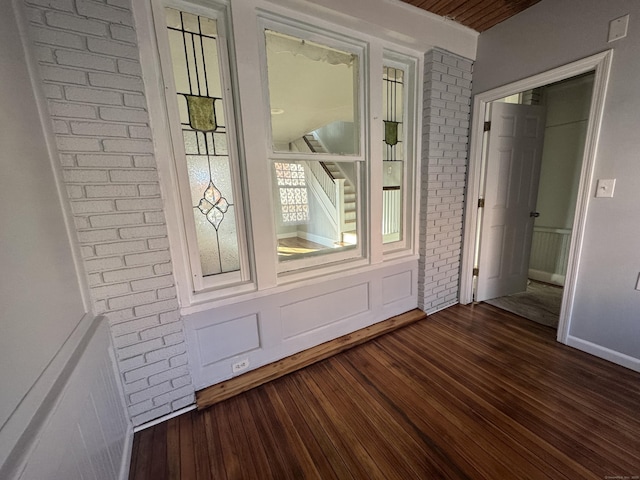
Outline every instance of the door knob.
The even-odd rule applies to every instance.
[[[532,217],[536,218],[540,216],[540,213],[538,212],[533,211],[531,212],[530,213],[530,217]]]

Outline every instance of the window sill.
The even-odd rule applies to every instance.
[[[321,272],[317,269],[304,272],[297,272],[280,277],[278,286],[262,289],[258,289],[254,283],[241,285],[220,291],[203,292],[193,295],[194,301],[189,305],[180,308],[180,312],[183,316],[244,302],[267,296],[281,293],[298,288],[321,284],[343,278],[347,275],[352,276],[418,260],[419,255],[408,255],[372,265],[365,259],[341,264],[339,267],[334,265],[326,268]]]

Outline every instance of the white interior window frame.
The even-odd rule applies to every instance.
[[[356,262],[360,265],[369,263],[366,246],[370,243],[370,230],[364,217],[368,175],[366,174],[369,155],[369,120],[368,115],[369,81],[368,45],[366,41],[340,34],[328,28],[313,26],[299,20],[270,12],[260,11],[258,17],[261,69],[264,79],[268,78],[265,31],[270,30],[356,55],[358,59],[358,69],[355,80],[356,95],[354,112],[358,115],[357,122],[359,147],[357,154],[311,154],[277,151],[272,138],[271,117],[271,106],[268,82],[263,82],[263,92],[266,130],[268,143],[266,152],[270,171],[276,161],[296,161],[328,161],[338,163],[356,163],[356,229],[357,243],[353,248],[297,259],[279,261],[275,252],[278,276],[283,281],[289,281],[287,277],[299,271],[304,278],[325,273],[326,269],[333,270],[338,263],[344,266],[344,262]],[[279,209],[274,205],[273,211],[276,216]],[[276,199],[273,193],[269,198]],[[278,224],[275,217],[272,221]],[[295,275],[296,280],[301,276]]]
[[[417,259],[418,229],[417,207],[420,203],[420,177],[422,90],[423,51],[397,42],[393,39],[348,26],[335,17],[313,16],[259,0],[251,4],[232,4],[227,0],[136,0],[132,5],[135,16],[147,103],[154,135],[155,155],[158,167],[171,254],[181,313],[187,314],[287,290],[294,285],[321,283],[345,272],[362,272],[389,264]],[[342,260],[334,254],[322,260],[324,264],[286,272],[277,272],[277,250],[270,247],[272,241],[256,240],[261,235],[272,231],[275,245],[273,185],[263,181],[277,155],[271,155],[270,108],[266,108],[264,95],[257,86],[265,87],[264,83],[246,77],[252,69],[235,58],[254,58],[265,73],[264,41],[263,27],[256,28],[262,19],[271,17],[287,22],[292,26],[312,26],[324,33],[319,43],[327,37],[347,41],[360,47],[364,53],[359,68],[360,74],[359,105],[362,124],[359,157],[358,211],[359,245],[363,253],[359,258]],[[167,119],[167,109],[159,59],[159,47],[152,8],[161,8],[162,32],[166,36],[163,10],[165,6],[207,16],[218,10],[224,17],[227,35],[234,107],[229,113],[235,114],[237,141],[232,144],[239,149],[246,225],[246,238],[251,280],[214,289],[194,291],[176,171]],[[416,97],[413,104],[415,110],[413,179],[406,188],[412,210],[407,212],[412,231],[407,234],[407,248],[384,249],[381,232],[382,188],[382,115],[382,73],[384,52],[398,53],[416,61]],[[249,209],[249,198],[253,203],[257,198],[268,198],[268,206],[258,205],[255,212]],[[260,145],[245,144],[247,136],[260,135]],[[248,21],[254,24],[250,31],[243,30]],[[340,155],[337,161],[347,161],[349,157]],[[231,24],[240,33],[234,38]],[[239,103],[241,88],[244,101]],[[293,159],[286,155],[284,161]]]
[[[402,215],[401,237],[398,241],[384,243],[382,248],[385,261],[415,252],[415,236],[417,221],[414,217],[417,210],[417,197],[418,187],[415,183],[419,177],[417,173],[419,161],[418,129],[421,124],[419,117],[421,97],[418,87],[419,83],[418,69],[420,62],[417,57],[384,48],[383,53],[383,67],[391,67],[403,70],[405,75],[403,102],[403,109],[405,124],[403,130],[404,154],[404,166],[402,182]]]
[[[174,200],[181,211],[179,226],[181,241],[182,258],[188,259],[184,267],[190,286],[187,300],[189,304],[204,300],[255,289],[252,280],[248,228],[244,199],[245,195],[241,151],[239,147],[240,127],[235,99],[237,95],[232,79],[233,67],[229,46],[230,31],[229,6],[222,3],[171,0],[167,1],[155,0],[151,3],[158,59],[164,95],[166,130],[169,136],[169,149],[173,168]],[[232,178],[240,270],[206,276],[202,274],[199,248],[196,236],[194,216],[177,100],[177,96],[168,41],[165,8],[173,8],[180,11],[216,20],[218,56],[223,96],[228,152]]]

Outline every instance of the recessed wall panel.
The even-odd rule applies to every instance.
[[[246,316],[202,328],[196,330],[197,344],[200,355],[201,362],[201,366],[205,366],[224,359],[229,358],[260,347],[260,341],[258,325],[258,316],[256,313]]]
[[[389,276],[383,278],[383,304],[387,305],[394,302],[412,296],[412,287],[413,283],[412,278],[412,271],[408,271]]]
[[[296,336],[369,310],[369,283],[364,283],[349,288],[320,295],[281,307],[282,328],[283,338],[288,339]]]

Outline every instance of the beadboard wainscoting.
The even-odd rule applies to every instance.
[[[565,280],[572,229],[541,227],[534,227],[529,269],[529,276],[531,279],[563,286]]]
[[[202,389],[333,339],[413,309],[417,307],[417,260],[414,259],[363,273],[336,275],[331,282],[281,289],[277,292],[189,315],[184,317],[191,369],[196,389]]]
[[[86,478],[100,480],[127,479],[133,436],[133,426],[127,415],[120,384],[116,374],[108,323],[105,317],[97,317],[71,358],[66,368],[67,376],[57,395],[50,395],[43,404],[44,419],[34,431],[27,431],[16,447],[22,449],[16,462],[17,466],[10,478],[18,480],[64,480]]]

